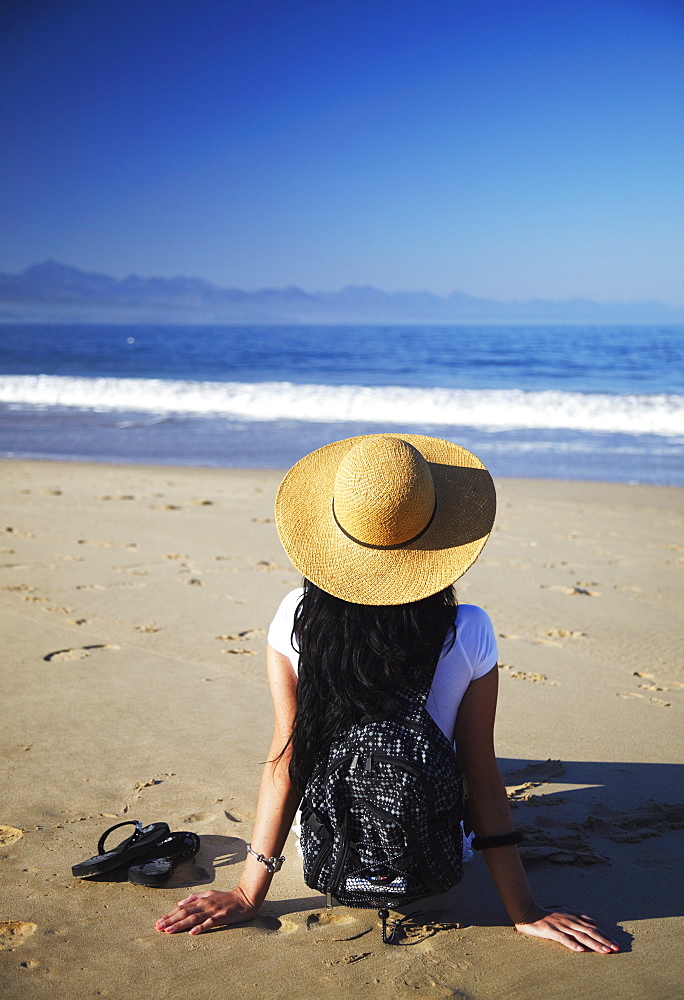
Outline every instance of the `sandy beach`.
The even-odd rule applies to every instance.
[[[500,693],[496,746],[518,827],[525,832],[523,855],[539,903],[576,907],[596,917],[623,950],[614,957],[573,953],[556,944],[528,939],[512,930],[480,858],[469,865],[463,882],[449,893],[420,905],[401,947],[383,946],[374,911],[325,910],[324,900],[305,886],[292,842],[262,914],[249,925],[194,936],[157,934],[153,921],[189,892],[234,887],[252,828],[260,770],[270,741],[271,709],[265,673],[265,633],[280,599],[300,581],[277,542],[272,510],[280,472],[8,461],[1,462],[0,601],[3,609],[2,730],[0,977],[4,996],[24,1000],[102,996],[123,1000],[242,998],[316,1000],[341,989],[348,997],[569,1000],[578,998],[669,1000],[681,994],[683,910],[679,878],[684,802],[681,773],[684,678],[680,623],[683,566],[682,489],[561,481],[501,480],[497,527],[480,560],[456,586],[460,600],[487,608],[499,637]],[[87,882],[72,878],[71,865],[94,854],[102,830],[127,818],[199,833],[201,852],[159,890],[131,885],[125,875]]]

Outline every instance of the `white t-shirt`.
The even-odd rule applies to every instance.
[[[497,646],[492,624],[486,612],[476,605],[459,604],[457,614],[456,638],[451,648],[446,644],[437,666],[426,705],[427,711],[447,737],[453,741],[456,718],[462,698],[470,682],[481,677],[494,667],[497,661]],[[299,588],[288,593],[282,601],[269,628],[268,642],[278,652],[289,658],[296,673],[298,669],[299,651],[292,646],[292,633],[295,611],[303,594],[303,589]]]

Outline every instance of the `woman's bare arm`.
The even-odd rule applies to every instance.
[[[493,735],[498,689],[498,669],[494,668],[481,678],[470,684],[462,700],[456,724],[456,745],[468,787],[470,820],[476,835],[484,837],[509,833],[514,829],[506,792],[495,757]],[[579,951],[590,950],[605,954],[619,950],[618,946],[601,932],[592,918],[572,911],[547,911],[535,902],[516,846],[485,849],[482,853],[509,916],[520,932],[558,941],[570,949]]]
[[[296,676],[290,660],[268,645],[267,650],[268,677],[274,706],[274,734],[262,777],[252,840],[252,849],[268,858],[280,856],[293,821],[300,799],[289,778],[290,747],[279,757],[291,734],[296,708]],[[244,921],[256,915],[269,889],[273,875],[268,872],[264,864],[248,854],[238,886],[230,892],[210,891],[189,895],[155,924],[158,930],[172,933],[186,930],[195,935],[216,926]]]

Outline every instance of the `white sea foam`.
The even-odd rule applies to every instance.
[[[254,383],[180,381],[150,379],[25,376],[0,376],[0,401],[14,407],[69,407],[105,411],[222,415],[252,421],[290,420],[418,425],[469,426],[497,430],[526,428],[649,434],[672,437],[684,434],[684,397],[676,395],[618,395],[556,391],[486,390],[435,388],[303,385],[286,382]]]

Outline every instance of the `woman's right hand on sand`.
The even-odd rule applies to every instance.
[[[156,929],[168,933],[187,931],[194,935],[215,927],[249,920],[256,915],[257,909],[247,898],[239,887],[230,892],[210,891],[190,895],[178,903],[175,908],[155,923]]]
[[[602,933],[594,919],[587,915],[569,909],[547,910],[536,906],[526,921],[516,922],[515,927],[519,932],[527,935],[554,940],[574,951],[592,951],[602,954],[614,953],[620,950],[619,945]]]

